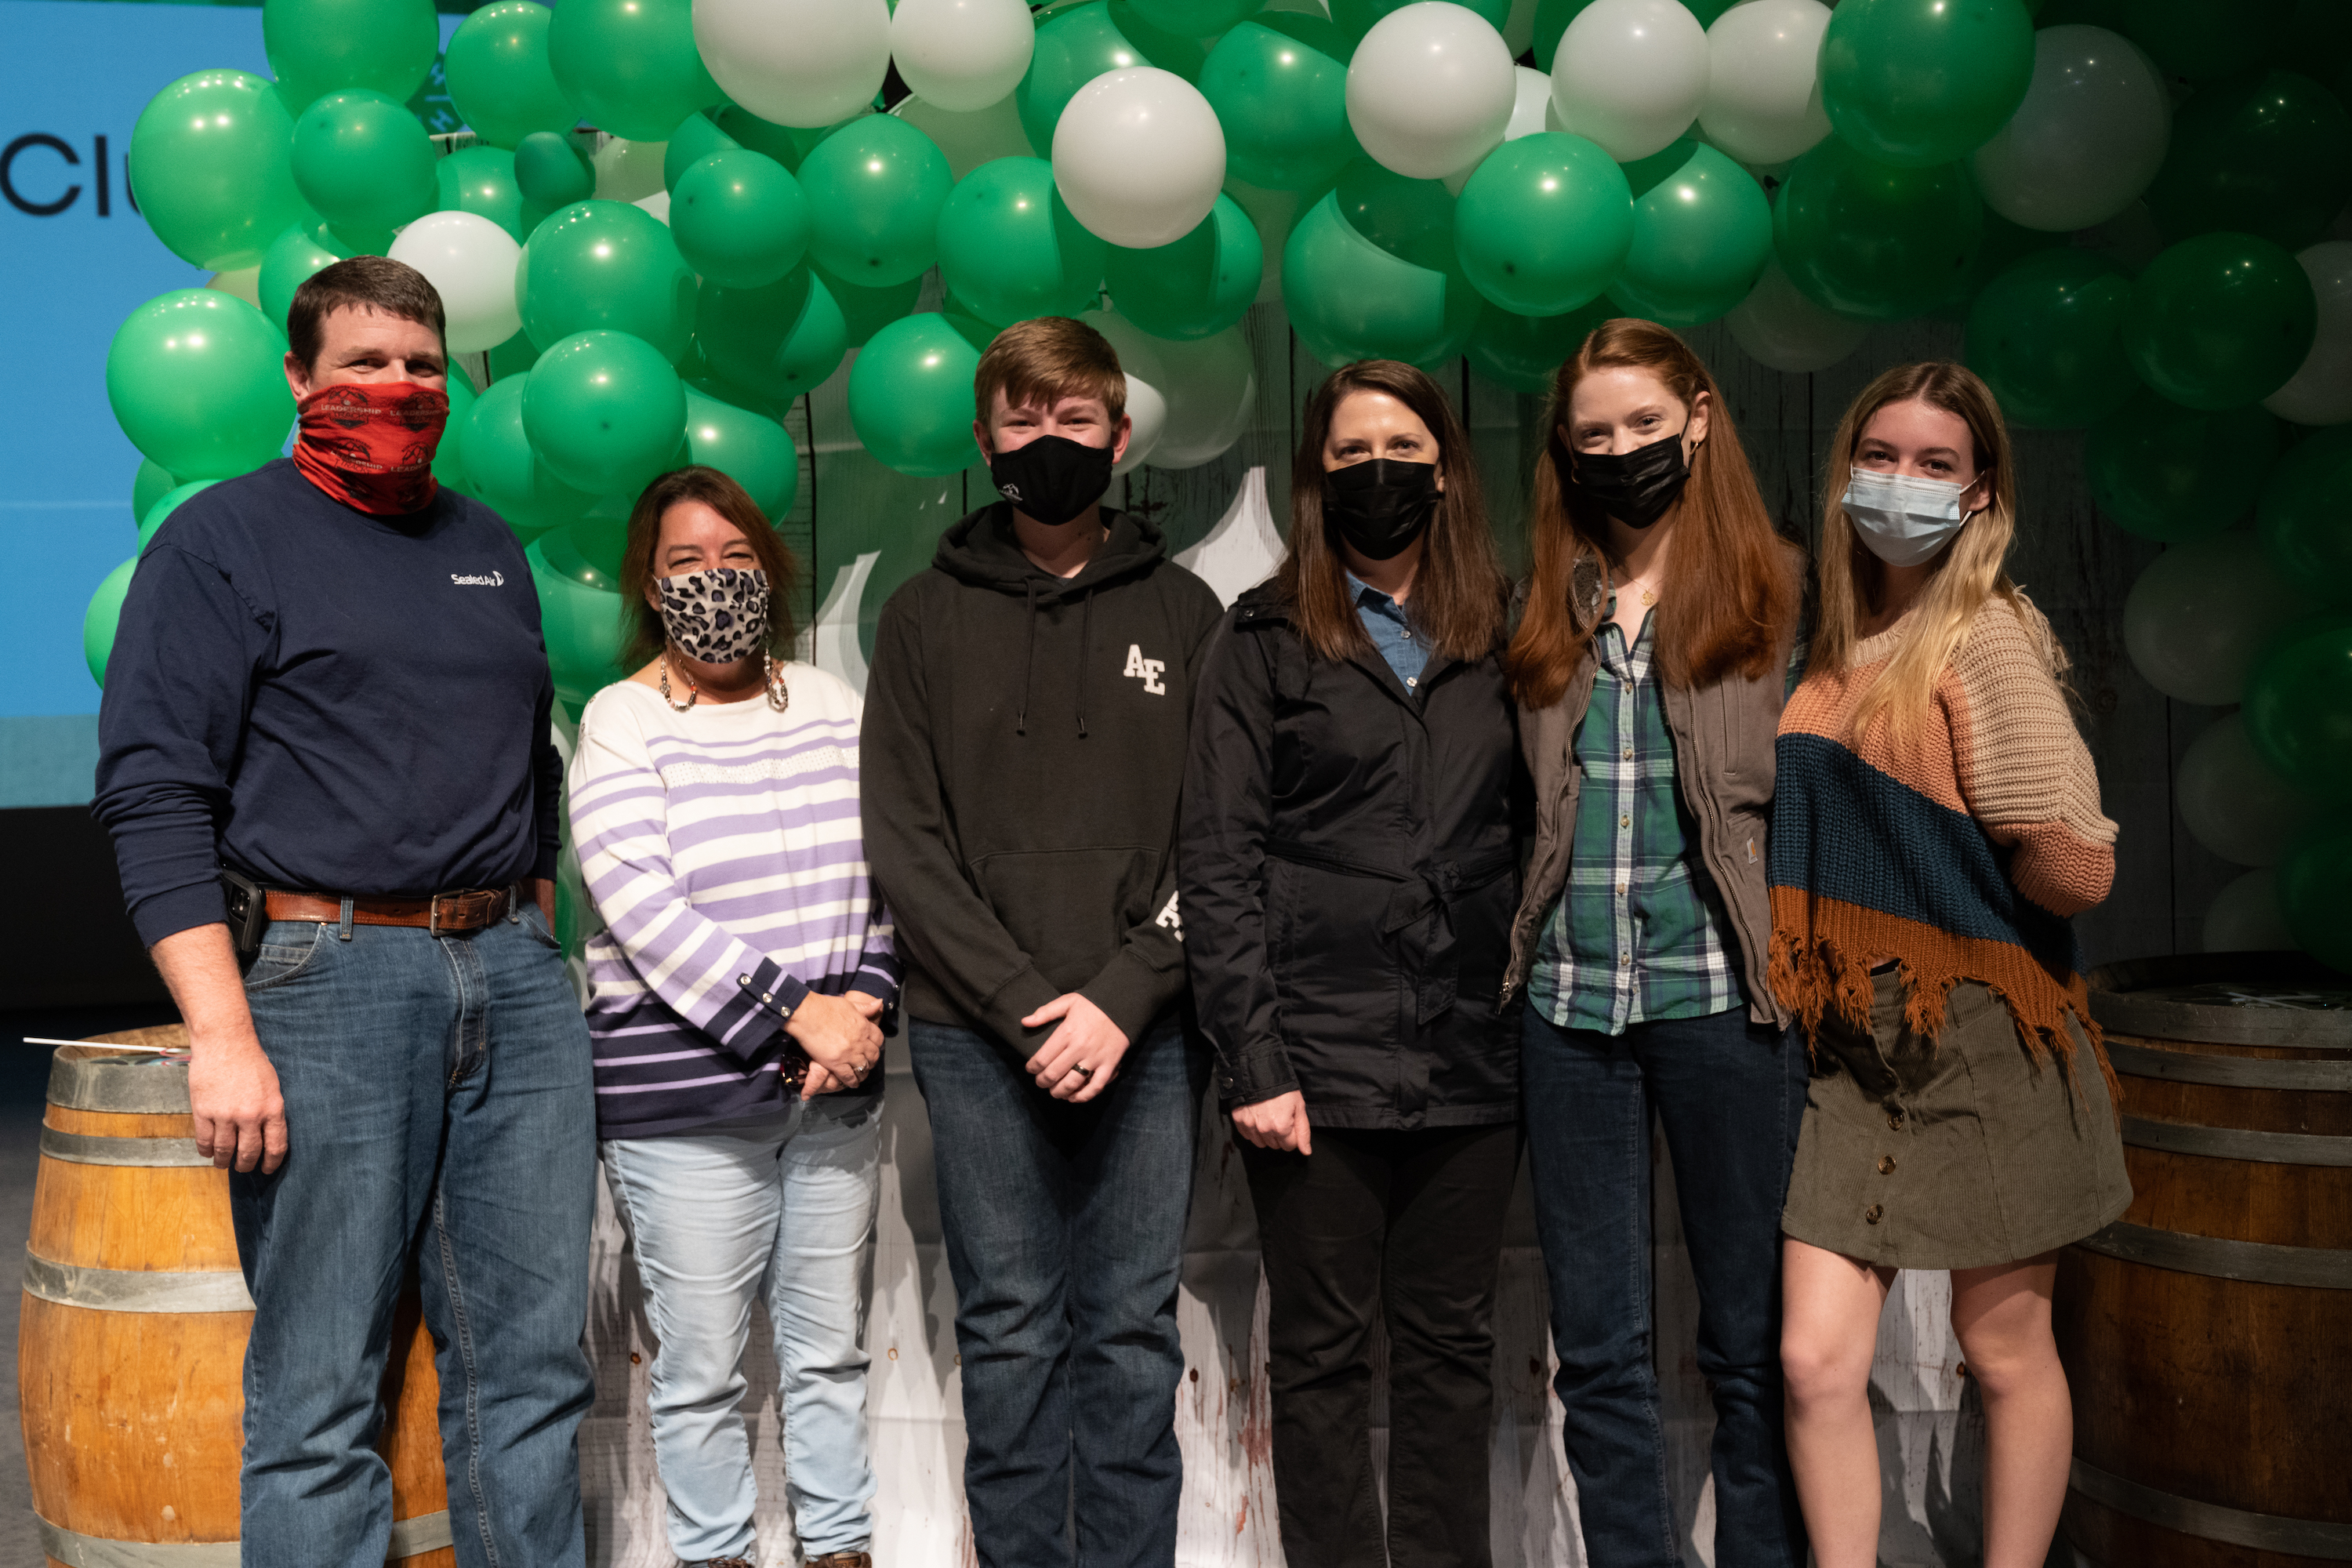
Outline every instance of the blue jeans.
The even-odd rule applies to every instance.
[[[1084,1107],[1053,1100],[990,1036],[917,1020],[908,1026],[913,1067],[929,1110],[947,1257],[958,1296],[957,1325],[967,1437],[965,1488],[981,1568],[1041,1568],[1049,1563],[1165,1565],[1174,1561],[1182,1467],[1173,1428],[1174,1399],[1184,1368],[1175,1310],[1206,1058],[1172,1022],[1156,1025],[1131,1047],[1110,1087]]]
[[[395,1303],[413,1261],[436,1347],[450,1532],[462,1568],[582,1564],[584,1554],[575,1433],[593,1393],[583,1351],[595,1158],[590,1042],[556,944],[534,907],[476,932],[436,939],[424,929],[273,922],[245,976],[255,1026],[285,1099],[290,1152],[276,1173],[232,1174],[229,1193],[243,1271],[257,1309],[246,1361],[241,1560],[247,1568],[383,1568],[394,1517],[389,1469],[373,1447]]]
[[[682,1561],[754,1556],[756,1488],[740,1404],[748,1385],[741,1370],[753,1300],[764,1297],[780,1374],[786,1482],[803,1556],[867,1550],[873,1535],[867,1503],[876,1489],[867,1453],[865,1409],[868,1357],[861,1346],[863,1268],[873,1233],[879,1185],[879,1097],[821,1096],[783,1114],[662,1136],[605,1142],[602,1152],[638,1262],[648,1318],[659,1344],[650,1370],[650,1431],[668,1503],[667,1539]]]
[[[1538,1226],[1548,1271],[1567,1459],[1577,1484],[1586,1553],[1596,1568],[1674,1568],[1681,1563],[1652,1352],[1651,1129],[1654,1110],[1667,1140],[1701,1310],[1696,1360],[1714,1396],[1715,1560],[1723,1568],[1802,1568],[1806,1545],[1786,1458],[1780,1349],[1780,1219],[1805,1100],[1808,1059],[1797,1033],[1748,1023],[1745,1006],[1706,1017],[1634,1024],[1622,1037],[1556,1026],[1530,1007],[1522,1025],[1524,1106]]]

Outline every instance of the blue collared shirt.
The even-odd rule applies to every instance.
[[[1405,607],[1390,596],[1368,585],[1342,569],[1362,624],[1372,643],[1409,691],[1418,694],[1418,681],[1428,662],[1427,649],[1413,629]]]

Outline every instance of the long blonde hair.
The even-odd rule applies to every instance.
[[[1913,608],[1915,628],[1853,708],[1853,732],[1859,737],[1880,712],[1888,713],[1897,732],[1907,732],[1927,711],[1937,679],[1964,641],[1970,625],[1989,597],[1998,595],[2011,605],[2063,690],[2069,662],[2048,621],[2004,570],[2015,532],[2016,489],[2011,444],[1996,398],[1975,373],[1954,362],[1932,361],[1895,367],[1880,375],[1849,406],[1832,442],[1820,559],[1820,603],[1809,661],[1832,671],[1845,668],[1856,642],[1861,611],[1878,608],[1885,587],[1884,565],[1864,542],[1842,504],[1862,435],[1875,414],[1891,404],[1917,400],[1958,417],[1969,428],[1979,482],[1985,487],[1986,505],[1968,518],[1940,557]]]

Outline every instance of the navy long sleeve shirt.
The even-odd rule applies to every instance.
[[[103,690],[95,815],[110,829],[131,918],[143,942],[226,918],[217,874],[225,863],[272,887],[354,895],[412,896],[555,875],[561,764],[549,731],[552,698],[535,589],[520,543],[493,511],[445,488],[423,512],[379,519],[333,500],[283,458],[194,496],[174,511],[145,552],[127,594]]]

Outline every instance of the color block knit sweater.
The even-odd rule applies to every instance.
[[[2104,900],[2113,881],[2116,826],[2100,813],[2096,773],[2036,637],[2009,601],[1990,596],[1936,682],[1927,712],[1901,737],[1884,710],[1857,738],[1850,721],[1862,696],[1917,625],[1913,615],[1855,646],[1844,670],[1811,669],[1788,703],[1780,727],[1769,878],[1774,931],[1769,973],[1776,993],[1812,1036],[1831,1011],[1867,1029],[1875,965],[1899,963],[1912,1028],[1931,1036],[1942,1026],[1947,993],[1960,980],[1979,981],[2004,1000],[2033,1051],[2071,1052],[2063,1018],[2071,1011],[2096,1046],[2069,917]]]

